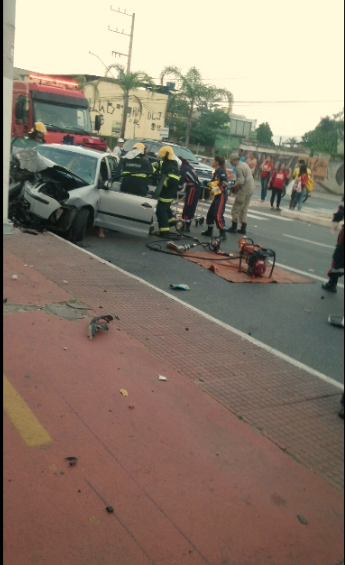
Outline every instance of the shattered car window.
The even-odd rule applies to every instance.
[[[55,163],[68,169],[83,179],[91,185],[95,183],[95,180],[98,158],[73,152],[47,146],[41,146],[36,150],[42,155],[46,157]]]

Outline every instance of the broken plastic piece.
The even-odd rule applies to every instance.
[[[17,280],[18,278],[18,276],[16,275],[12,275],[12,280]]]
[[[97,332],[101,329],[106,331],[110,330],[109,329],[107,324],[111,322],[114,318],[110,315],[106,315],[104,316],[100,316],[92,319],[88,327],[88,330],[87,335],[91,341],[93,339]],[[96,323],[101,320],[105,320],[103,321],[107,323],[100,324]]]
[[[120,389],[120,393],[125,397],[128,397],[129,395],[128,391],[124,389]]]
[[[300,515],[297,516],[299,520],[302,523],[300,524],[307,525],[308,525],[308,521],[304,516]]]
[[[63,280],[64,285],[65,284],[69,284],[67,280]]]
[[[72,466],[76,465],[76,464],[78,460],[78,458],[74,456],[69,456],[71,457],[66,457],[65,460],[68,461],[69,461],[69,465]]]
[[[188,285],[182,284],[170,284],[170,288],[171,288],[175,290],[179,290],[190,291],[190,287]]]
[[[159,378],[160,381],[167,381],[167,378],[163,376],[160,375]]]
[[[332,316],[331,314],[328,318],[328,322],[332,325],[335,325],[333,326],[344,328],[344,317],[338,316]]]
[[[114,512],[114,508],[111,506],[107,506],[106,509],[108,513],[112,513]]]

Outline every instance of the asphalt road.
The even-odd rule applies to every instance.
[[[191,292],[179,292],[178,297],[187,303],[240,330],[340,382],[344,382],[344,330],[328,325],[327,319],[329,314],[344,315],[344,291],[341,287],[335,295],[322,290],[320,281],[313,279],[314,275],[325,278],[337,238],[326,228],[280,217],[278,213],[258,207],[254,199],[248,222],[248,236],[264,246],[276,250],[278,263],[304,272],[314,284],[232,284],[190,262],[178,257],[172,257],[150,251],[145,244],[156,239],[146,240],[108,231],[104,240],[91,235],[87,236],[84,243],[89,251],[156,286],[167,292],[175,293],[168,288],[171,283],[185,283],[191,287]],[[237,235],[228,235],[228,240],[221,248],[227,251],[237,251]],[[322,202],[326,202],[331,213],[338,207],[336,203],[316,200],[322,209]],[[192,227],[192,235],[199,236],[203,229]],[[231,199],[225,215],[229,225]]]

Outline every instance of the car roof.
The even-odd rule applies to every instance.
[[[79,146],[60,144],[45,144],[40,147],[51,147],[59,149],[63,151],[68,151],[84,155],[91,156],[95,157],[96,155],[98,157],[108,155],[103,151],[96,150],[94,149],[90,149]]]
[[[191,150],[186,147],[179,144],[175,142],[165,141],[152,139],[146,138],[135,138],[136,143],[137,142],[157,143],[162,145],[162,146],[166,145],[183,148],[183,149],[187,149],[188,151],[192,152]],[[130,138],[132,139],[128,139],[127,142],[130,141],[134,141],[134,138]]]

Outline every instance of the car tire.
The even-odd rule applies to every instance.
[[[69,241],[75,243],[80,242],[84,239],[88,223],[90,212],[87,208],[80,209],[75,218],[69,231],[68,237]]]

